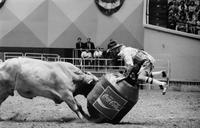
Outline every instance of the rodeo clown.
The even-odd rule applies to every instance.
[[[138,80],[142,81],[146,83],[154,84],[160,86],[161,89],[163,89],[163,95],[164,95],[168,86],[166,82],[162,82],[154,78],[153,77],[153,76],[158,75],[162,75],[162,77],[167,77],[167,75],[165,71],[152,72],[152,71],[154,67],[155,60],[151,55],[146,52],[142,50],[137,49],[132,47],[128,47],[122,44],[115,43],[117,42],[115,41],[111,41],[113,42],[109,44],[108,51],[116,57],[121,58],[124,62],[127,69],[126,70],[125,76],[131,75],[130,74],[131,72],[134,67],[134,65],[141,63],[143,64],[139,67],[138,66],[138,70],[137,77],[138,75]]]

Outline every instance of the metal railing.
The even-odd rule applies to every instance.
[[[36,59],[38,59],[46,61],[56,61],[69,62],[75,65],[79,68],[84,71],[90,71],[91,73],[98,74],[102,75],[108,72],[117,72],[122,71],[122,73],[125,69],[125,67],[122,60],[118,60],[120,61],[116,64],[118,65],[113,64],[113,60],[112,59],[98,58],[84,58],[86,59],[78,58],[67,58],[61,57],[57,54],[36,53],[23,53],[25,54],[18,52],[5,52],[4,55],[4,60],[2,61],[6,61],[5,60],[17,57],[28,57]],[[155,65],[154,71],[162,70],[166,70],[168,76],[170,77],[170,63],[169,59],[156,59],[157,63]],[[167,81],[169,85],[169,78],[155,77],[155,78],[160,80]],[[150,84],[149,87],[151,87]]]
[[[107,72],[113,72],[121,70],[124,70],[124,66],[122,62],[118,64],[121,64],[116,66],[114,64],[113,66],[112,59],[108,59],[98,58],[99,59],[91,58],[86,59],[78,58],[60,58],[59,61],[68,62],[69,62],[75,65],[81,69],[85,71],[89,71],[93,73],[98,73],[105,74]]]
[[[3,61],[5,61],[5,60],[13,58],[18,57],[24,56],[23,53],[19,52],[4,52],[3,55],[4,56]]]
[[[27,57],[37,59],[48,61],[59,61],[60,57],[58,54],[41,53],[29,53],[15,52],[4,52],[3,55],[4,56],[3,61],[7,60],[8,59],[19,57]]]

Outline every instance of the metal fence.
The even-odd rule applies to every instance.
[[[108,72],[117,72],[122,71],[122,73],[125,69],[125,67],[123,61],[121,60],[118,61],[117,65],[114,65],[112,59],[96,58],[90,58],[86,59],[78,58],[65,58],[61,57],[57,54],[38,53],[29,53],[11,52],[5,52],[4,55],[4,61],[8,59],[19,57],[26,57],[43,60],[46,61],[52,62],[56,61],[69,62],[75,65],[79,68],[84,71],[89,71],[92,73],[100,76]],[[156,59],[157,62],[155,66],[155,71],[164,70],[166,70],[168,76],[170,77],[170,63],[169,59]],[[169,78],[155,77],[160,80],[167,81],[169,85]]]

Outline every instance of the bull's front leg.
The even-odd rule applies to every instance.
[[[1,105],[7,98],[10,94],[6,92],[5,93],[1,93],[0,96],[0,107]],[[0,115],[0,121],[4,120],[2,119]],[[2,91],[1,89],[0,91]]]
[[[77,102],[73,96],[72,92],[68,91],[66,91],[61,94],[62,96],[62,100],[66,102],[69,107],[75,112],[80,119],[84,119],[84,113],[81,106],[78,104],[77,103]]]

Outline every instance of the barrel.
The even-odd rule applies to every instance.
[[[119,123],[124,116],[128,113],[137,102],[138,100],[139,88],[137,82],[131,82],[127,80],[123,80],[118,83],[117,80],[122,77],[118,74],[109,73],[101,77],[99,81],[88,95],[87,98],[87,108],[89,113],[91,117],[95,122],[102,123]]]

